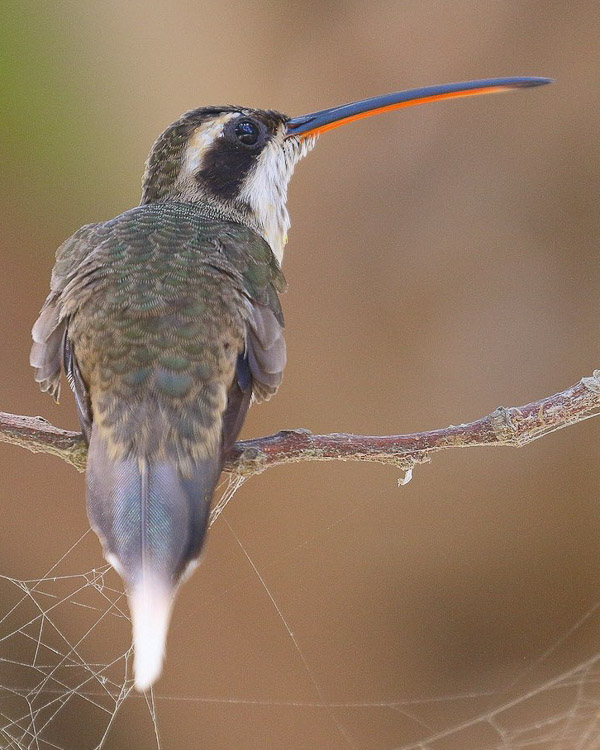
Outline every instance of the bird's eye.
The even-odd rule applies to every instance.
[[[256,144],[260,134],[259,126],[253,121],[249,119],[241,119],[236,125],[235,130],[235,134],[237,138],[242,144],[250,146]]]

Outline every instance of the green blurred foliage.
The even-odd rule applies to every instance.
[[[83,38],[74,33],[68,5],[49,2],[21,2],[9,0],[0,4],[0,87],[2,91],[0,109],[0,149],[4,176],[0,189],[4,205],[18,216],[18,221],[30,221],[33,214],[42,227],[57,222],[71,228],[86,220],[85,215],[95,200],[110,203],[109,194],[119,192],[118,152],[119,138],[107,125],[109,119],[105,104],[90,84],[90,63]]]

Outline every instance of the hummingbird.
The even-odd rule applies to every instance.
[[[30,362],[40,387],[58,400],[62,370],[74,394],[81,428],[88,445],[86,488],[88,516],[109,562],[123,579],[132,619],[135,685],[141,692],[152,686],[162,670],[168,626],[177,588],[197,564],[206,532],[212,498],[226,457],[238,435],[251,402],[264,402],[277,392],[286,362],[283,316],[279,296],[287,287],[281,268],[290,222],[286,206],[288,184],[297,162],[311,150],[322,133],[360,118],[422,103],[541,85],[551,81],[547,78],[519,77],[468,81],[397,92],[290,118],[276,111],[234,106],[208,106],[190,110],[165,129],[152,146],[143,175],[141,204],[108,221],[83,226],[58,248],[47,299],[33,328]]]

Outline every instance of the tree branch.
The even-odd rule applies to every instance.
[[[225,463],[224,471],[247,477],[273,466],[302,461],[368,461],[397,466],[407,473],[404,482],[409,481],[413,466],[429,461],[433,454],[445,449],[490,445],[521,447],[550,433],[600,414],[600,370],[595,370],[591,377],[585,377],[566,390],[520,407],[498,407],[494,412],[473,422],[420,433],[388,436],[367,436],[344,434],[315,435],[305,429],[285,430],[273,435],[236,443]],[[33,452],[43,452],[58,456],[82,472],[86,468],[87,448],[81,433],[59,429],[40,417],[21,416],[0,412],[0,441],[19,445]]]

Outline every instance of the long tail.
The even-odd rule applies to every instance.
[[[175,461],[150,461],[133,457],[116,460],[109,457],[108,444],[94,424],[89,447],[87,477],[87,498],[90,523],[102,541],[106,558],[123,578],[126,585],[133,626],[135,685],[138,690],[148,689],[160,675],[172,606],[179,582],[187,567],[198,558],[206,531],[212,497],[221,469],[221,456],[205,459],[195,465],[191,476],[183,476]]]

